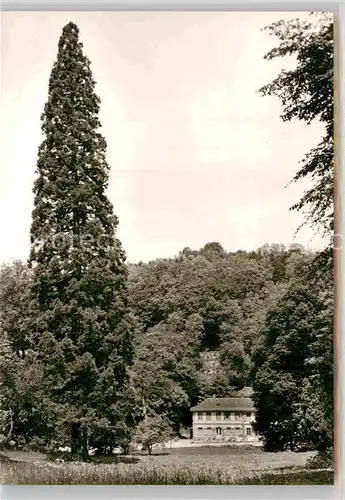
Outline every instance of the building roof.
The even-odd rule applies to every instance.
[[[251,411],[255,410],[253,402],[251,398],[254,390],[250,387],[244,387],[242,390],[231,393],[231,397],[225,398],[215,398],[215,397],[206,399],[190,409],[193,411],[235,411],[233,410]]]
[[[223,398],[210,398],[206,399],[190,409],[192,412],[199,411],[253,411],[255,410],[253,402],[251,398],[247,397],[238,397]]]

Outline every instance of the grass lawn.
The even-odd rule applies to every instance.
[[[192,448],[169,449],[153,455],[135,454],[131,464],[131,456],[125,458],[125,463],[121,457],[94,457],[93,463],[76,463],[66,462],[62,464],[46,460],[43,455],[26,453],[7,455],[11,460],[1,460],[1,484],[133,484],[188,484],[302,484],[333,484],[333,473],[325,471],[301,471],[311,453],[266,453],[256,448],[223,448],[201,447]]]
[[[288,473],[272,474],[266,473],[249,478],[245,478],[239,481],[238,484],[245,485],[295,485],[334,485],[334,473],[331,471],[311,471],[304,471],[292,473]]]

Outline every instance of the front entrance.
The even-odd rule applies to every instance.
[[[222,428],[220,427],[216,427],[216,439],[222,439]]]

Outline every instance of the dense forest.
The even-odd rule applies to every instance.
[[[307,398],[310,383],[309,372],[316,369],[311,361],[322,341],[319,337],[321,324],[326,338],[332,315],[327,313],[332,306],[332,280],[317,282],[317,274],[310,271],[317,255],[298,246],[267,245],[253,252],[240,251],[233,253],[226,252],[219,243],[211,242],[199,250],[183,249],[175,258],[154,260],[148,263],[128,264],[128,284],[130,315],[136,326],[133,342],[134,354],[126,403],[131,405],[139,422],[145,415],[152,418],[158,415],[167,420],[176,436],[191,423],[190,407],[203,398],[210,396],[225,397],[234,390],[261,380],[274,391],[279,389],[284,398],[288,390],[298,395],[303,383]],[[42,408],[42,365],[37,359],[35,345],[27,334],[26,307],[33,275],[25,264],[17,262],[3,267],[0,274],[0,296],[2,332],[7,331],[7,342],[2,341],[2,367],[11,381],[3,395],[11,412],[11,439],[36,442],[39,428],[47,432],[47,408]],[[131,426],[122,422],[116,436],[121,443],[130,438]],[[207,352],[216,353],[218,362],[210,371],[202,355]],[[325,384],[332,384],[332,362],[328,380],[325,372]],[[277,335],[281,337],[278,351],[275,344]],[[333,349],[329,344],[329,357]],[[310,364],[300,369],[309,360]],[[279,365],[275,357],[281,358]]]
[[[138,376],[148,382],[147,405],[162,412],[174,402],[168,416],[178,425],[182,423],[186,425],[190,422],[189,407],[202,397],[215,395],[220,397],[228,395],[235,387],[240,388],[251,382],[251,355],[268,310],[276,303],[301,266],[313,257],[298,246],[287,249],[280,245],[265,246],[256,252],[245,252],[227,253],[219,243],[213,242],[196,251],[186,248],[173,259],[159,259],[146,264],[131,265],[129,276],[130,301],[133,313],[140,319],[142,332],[136,352],[134,367],[146,377]],[[202,354],[206,351],[216,352],[219,363],[218,369],[210,374],[202,362]],[[162,380],[155,381],[156,373],[162,373]],[[183,414],[175,414],[174,406]],[[152,371],[152,380],[147,376]]]
[[[30,237],[31,245],[28,263],[14,262],[0,268],[0,418],[1,446],[28,446],[34,449],[54,449],[65,444],[70,445],[73,460],[87,460],[90,445],[102,453],[110,453],[116,445],[127,451],[132,441],[143,442],[147,434],[158,440],[177,435],[191,423],[190,407],[207,396],[226,396],[235,389],[252,384],[257,415],[255,425],[266,450],[305,449],[330,450],[333,445],[333,258],[332,239],[334,228],[333,186],[333,23],[326,15],[315,21],[280,21],[267,28],[280,44],[265,56],[267,60],[288,55],[296,55],[296,69],[281,72],[272,83],[261,89],[262,94],[276,96],[283,105],[282,120],[321,121],[325,126],[325,134],[320,143],[304,157],[294,180],[311,177],[311,187],[291,209],[305,212],[306,222],[324,233],[327,243],[324,252],[313,253],[298,245],[268,244],[254,251],[227,252],[219,242],[209,242],[197,251],[186,247],[176,257],[135,264],[128,263],[117,235],[118,220],[106,195],[110,168],[106,160],[106,143],[99,131],[99,100],[94,90],[95,82],[75,24],[69,23],[64,27],[58,46],[58,54],[50,76],[48,98],[42,116],[43,143],[39,146]]]

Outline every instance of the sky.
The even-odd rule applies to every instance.
[[[246,12],[1,12],[0,217],[0,263],[27,258],[29,253],[29,233],[33,203],[32,187],[34,182],[38,146],[42,140],[40,118],[48,93],[48,78],[57,53],[57,45],[63,26],[71,20],[78,25],[85,53],[91,60],[97,93],[101,99],[102,132],[108,143],[108,160],[111,170],[108,194],[120,222],[118,232],[130,262],[135,262],[173,256],[185,247],[198,249],[208,242],[218,240],[227,251],[253,250],[267,243],[299,243],[309,248],[322,248],[323,242],[309,227],[294,235],[302,220],[302,215],[288,209],[310,185],[310,180],[286,186],[297,171],[304,154],[319,142],[324,127],[317,123],[307,125],[302,122],[283,123],[280,118],[281,106],[277,98],[260,96],[258,89],[275,78],[282,69],[293,67],[294,59],[266,62],[262,57],[277,41],[261,28],[279,19],[306,16],[302,13]]]

